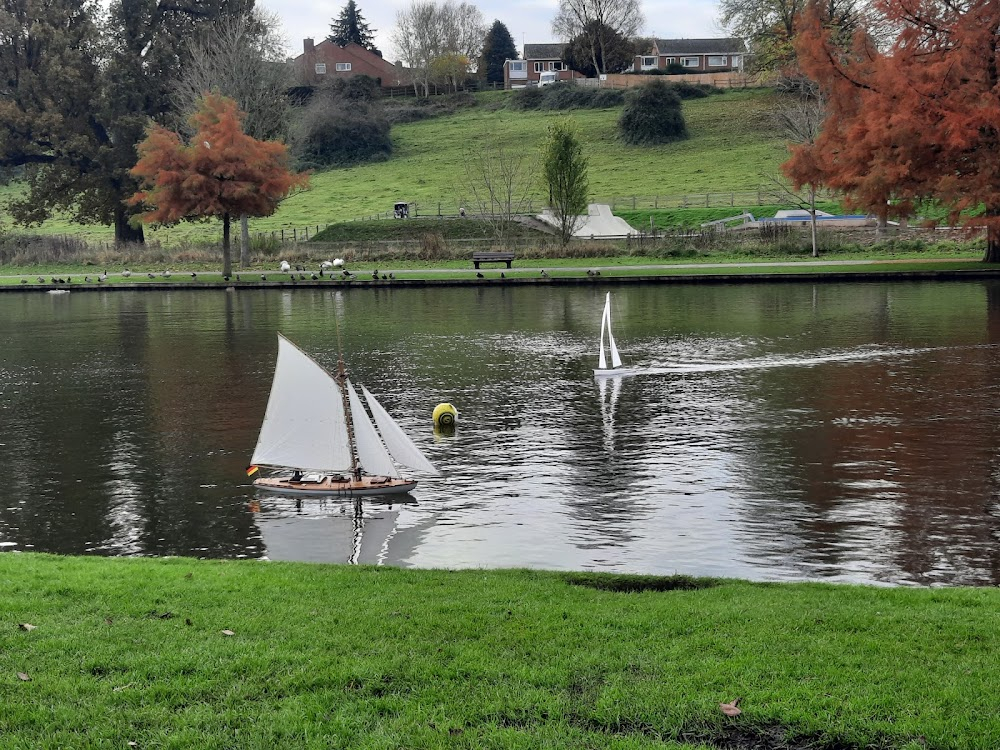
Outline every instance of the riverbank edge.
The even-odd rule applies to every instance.
[[[0,664],[6,704],[0,714],[5,746],[38,748],[108,746],[165,747],[648,747],[900,749],[984,750],[1000,744],[1000,720],[983,702],[998,686],[1000,591],[994,588],[896,588],[820,583],[757,583],[741,580],[507,569],[444,570],[176,558],[99,558],[10,552],[0,555],[0,605],[6,631]],[[739,698],[739,717],[721,710]]]
[[[717,273],[709,267],[702,273],[671,274],[665,265],[664,273],[613,275],[615,271],[629,270],[620,266],[608,274],[573,276],[554,273],[544,277],[500,276],[498,272],[482,278],[417,278],[371,279],[367,278],[306,280],[176,281],[139,280],[125,283],[50,283],[0,284],[0,292],[23,292],[78,291],[87,292],[148,290],[157,291],[185,289],[202,290],[288,289],[303,288],[310,289],[389,288],[526,286],[545,285],[560,286],[650,284],[705,284],[870,282],[983,280],[1000,278],[1000,268],[909,270],[846,270],[816,270],[804,272],[733,272]]]

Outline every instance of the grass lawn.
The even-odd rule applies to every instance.
[[[511,111],[503,107],[507,94],[489,93],[481,105],[436,119],[396,125],[392,131],[395,152],[388,162],[331,170],[312,175],[311,189],[288,198],[273,217],[252,220],[251,230],[257,232],[310,228],[310,236],[316,227],[391,210],[397,200],[417,201],[420,212],[435,213],[439,202],[453,214],[464,201],[463,178],[464,151],[475,147],[479,136],[487,127],[501,132],[506,143],[533,153],[540,148],[550,123],[568,116],[578,125],[589,164],[590,193],[593,200],[636,195],[645,196],[754,189],[776,174],[787,153],[783,139],[770,122],[768,111],[771,94],[764,90],[745,90],[685,101],[682,107],[691,137],[687,141],[656,147],[632,147],[618,141],[615,125],[622,109],[557,111]],[[148,231],[147,238],[176,245],[185,242],[219,242],[222,224],[210,221]],[[40,233],[85,236],[98,242],[112,239],[110,228],[78,226],[55,218],[38,229]],[[0,187],[1,197],[16,186]],[[540,178],[537,199],[544,198]]]
[[[807,584],[776,584],[508,570],[440,571],[262,562],[78,558],[10,553],[0,555],[0,609],[5,615],[1,669],[0,746],[14,748],[470,748],[770,748],[986,750],[1000,746],[1000,720],[990,700],[1000,687],[1000,592],[989,588],[919,589]],[[742,714],[729,718],[719,707],[737,698]]]

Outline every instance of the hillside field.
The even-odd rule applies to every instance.
[[[591,200],[609,200],[615,197],[692,194],[756,189],[777,174],[787,153],[784,141],[772,124],[769,112],[773,95],[767,90],[740,90],[683,102],[683,109],[690,135],[686,141],[655,147],[630,147],[619,142],[615,130],[621,107],[603,110],[541,111],[513,111],[505,108],[507,93],[484,94],[481,105],[436,119],[396,125],[392,129],[395,152],[390,161],[350,168],[333,169],[312,175],[310,189],[288,198],[274,216],[251,221],[252,233],[310,227],[310,237],[321,226],[388,211],[397,200],[416,202],[421,213],[436,213],[439,202],[443,213],[454,213],[463,201],[463,155],[489,129],[500,131],[506,143],[538,154],[550,124],[567,116],[577,124],[589,162]],[[184,223],[172,228],[147,229],[147,239],[173,245],[182,242],[218,242],[221,238],[220,222]],[[37,229],[38,233],[83,235],[97,242],[113,239],[110,228],[80,226],[53,219]],[[15,187],[0,187],[0,198]],[[537,197],[544,198],[540,176]]]

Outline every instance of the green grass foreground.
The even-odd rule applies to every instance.
[[[1000,683],[1000,592],[994,589],[911,589],[809,584],[777,584],[507,570],[442,571],[243,561],[76,558],[11,553],[0,555],[0,609],[4,614],[0,675],[0,747],[12,748],[274,748],[815,748],[995,748],[1000,746],[1000,721],[994,706]],[[738,697],[742,715],[728,718],[719,706]]]

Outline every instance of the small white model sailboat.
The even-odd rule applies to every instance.
[[[602,315],[600,341],[600,350],[598,368],[594,370],[595,377],[613,377],[637,374],[637,369],[624,367],[617,348],[611,327],[611,296],[610,291],[607,295]],[[608,367],[608,355],[610,355],[611,367]],[[605,347],[605,335],[607,339],[607,353]]]
[[[347,376],[343,358],[339,357],[337,375],[332,375],[280,333],[278,353],[273,381],[264,419],[248,473],[255,473],[260,466],[294,470],[291,475],[260,477],[253,482],[255,487],[278,493],[298,495],[331,495],[347,497],[404,493],[416,488],[417,481],[400,477],[396,463],[430,473],[437,473],[434,467],[369,391],[361,387],[371,418]]]

